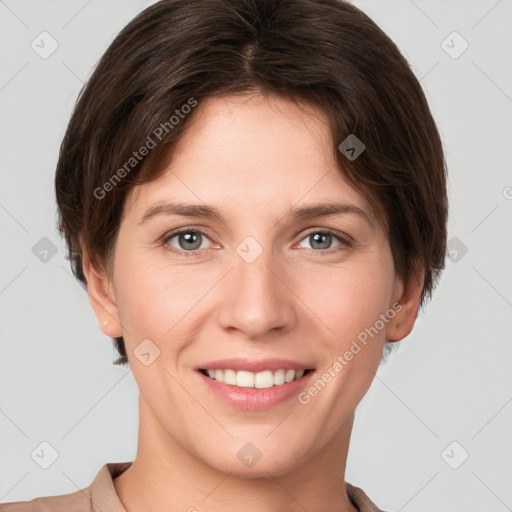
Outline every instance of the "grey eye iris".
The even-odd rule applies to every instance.
[[[328,233],[313,233],[315,234],[311,234],[309,238],[315,242],[311,244],[314,249],[314,243],[319,243],[320,245],[319,249],[324,249],[328,248],[331,244],[332,240],[332,236]],[[325,241],[327,238],[327,242]]]
[[[178,242],[181,248],[185,249],[194,250],[198,249],[201,245],[201,233],[193,232],[178,233]],[[186,244],[192,244],[192,246],[188,245]]]

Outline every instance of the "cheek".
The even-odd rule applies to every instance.
[[[118,308],[121,321],[127,332],[126,343],[138,343],[141,339],[148,338],[162,342],[166,338],[175,338],[183,332],[189,332],[192,320],[201,310],[198,303],[218,281],[218,276],[212,274],[212,270],[204,269],[200,272],[190,266],[171,264],[162,254],[157,258],[150,258],[142,252],[133,251],[129,256],[127,250],[126,255],[116,260],[116,289],[119,295]]]
[[[170,297],[168,280],[164,279],[153,264],[133,251],[119,251],[123,256],[116,257],[115,266],[116,296],[119,315],[125,331],[124,339],[127,344],[137,343],[138,338],[151,338],[155,336],[162,320],[166,318],[163,314],[166,307],[165,303]]]
[[[305,298],[306,304],[315,315],[322,320],[327,329],[328,339],[333,340],[334,347],[341,350],[345,344],[349,343],[366,328],[372,327],[384,312],[388,309],[394,289],[394,283],[395,277],[392,258],[390,252],[383,249],[380,253],[337,268],[332,267],[324,269],[312,279],[311,276],[297,277],[297,282],[298,295]]]
[[[310,286],[309,293],[311,308],[329,329],[328,334],[324,339],[325,357],[323,366],[315,382],[306,391],[305,401],[311,400],[312,407],[316,407],[325,413],[317,416],[321,422],[327,413],[330,419],[324,427],[328,433],[333,433],[346,418],[348,411],[353,411],[368,390],[375,376],[382,354],[387,324],[380,319],[388,310],[389,302],[393,292],[394,276],[392,261],[384,258],[374,260],[372,264],[330,273],[324,294],[316,287]]]

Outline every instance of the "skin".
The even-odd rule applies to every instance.
[[[411,333],[418,310],[423,274],[421,268],[407,284],[396,275],[388,238],[372,214],[371,206],[337,171],[326,117],[319,110],[275,97],[235,95],[207,100],[195,109],[193,122],[180,141],[164,175],[132,190],[126,201],[113,256],[113,269],[110,273],[92,266],[86,254],[84,264],[91,304],[106,337],[124,336],[132,372],[139,388],[139,435],[137,456],[132,466],[113,483],[127,512],[150,510],[157,512],[195,510],[212,512],[249,511],[355,511],[342,485],[355,410],[369,388],[380,361],[385,340],[397,341]],[[376,322],[396,302],[401,309],[307,405],[294,398],[266,411],[241,411],[221,401],[199,381],[194,368],[202,362],[229,357],[293,359],[313,365],[320,377],[350,346],[359,333]],[[142,224],[138,223],[149,206],[162,200],[206,204],[218,208],[225,221],[169,215],[156,216]],[[332,217],[290,221],[287,216],[291,208],[322,202],[340,202],[356,205],[367,213],[373,226],[361,215],[347,213]],[[148,367],[140,362],[133,352],[148,337],[161,353]],[[235,250],[250,235],[264,250],[250,265]],[[254,444],[263,456],[251,469],[242,464],[236,454],[248,441]],[[334,236],[324,244],[310,236],[328,229],[353,238],[354,246],[348,247]],[[172,230],[188,226],[199,238],[197,246],[177,235],[165,240]],[[174,254],[165,247],[185,252],[196,248],[196,256]]]

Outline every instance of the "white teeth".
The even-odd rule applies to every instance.
[[[269,388],[274,385],[273,378],[273,372],[269,370],[265,370],[267,371],[262,371],[255,374],[254,383],[254,388]]]
[[[285,382],[289,383],[290,382],[294,380],[296,371],[294,370],[287,370],[285,374]]]
[[[246,371],[238,371],[236,375],[236,385],[239,387],[254,387],[254,373]]]
[[[279,385],[284,384],[285,380],[285,370],[281,369],[280,369],[274,372],[274,385]]]
[[[291,382],[300,378],[304,375],[305,370],[295,370],[291,369],[287,370],[281,369],[275,371],[265,370],[260,372],[238,371],[231,369],[218,369],[214,370],[206,370],[209,377],[223,383],[240,387],[259,388],[259,389],[266,388]]]
[[[230,369],[226,369],[225,371],[224,369],[224,378],[223,382],[227,384],[234,385],[238,384],[237,383],[237,372],[234,372],[236,371]]]

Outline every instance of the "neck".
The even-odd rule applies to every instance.
[[[305,510],[347,512],[358,512],[347,496],[344,482],[345,468],[353,420],[353,416],[319,451],[296,466],[290,471],[278,475],[267,472],[262,476],[246,478],[232,473],[224,473],[207,464],[185,449],[163,429],[144,402],[140,400],[140,417],[137,455],[132,465],[121,475],[114,480],[114,486],[126,512],[141,512],[150,509],[154,512],[173,512],[177,511],[198,512],[234,512],[242,509],[248,512],[301,512]]]

